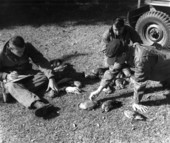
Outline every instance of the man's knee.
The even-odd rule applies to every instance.
[[[108,69],[104,74],[103,79],[111,80],[113,77],[110,71]]]
[[[4,85],[6,92],[10,93],[10,91],[18,87],[18,84],[13,82],[11,82],[4,84]]]

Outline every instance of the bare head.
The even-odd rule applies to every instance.
[[[20,36],[16,36],[12,37],[9,41],[9,50],[15,55],[19,57],[22,57],[25,50],[25,43],[24,39]]]
[[[116,18],[113,22],[113,23],[112,27],[114,34],[118,36],[122,34],[124,30],[124,19],[122,18]]]

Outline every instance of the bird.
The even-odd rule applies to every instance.
[[[125,110],[124,113],[125,116],[130,119],[134,121],[141,121],[146,120],[146,117],[143,115],[135,111]]]
[[[98,104],[97,101],[94,101],[88,100],[79,104],[79,108],[85,110],[91,110],[97,107]]]
[[[102,112],[108,112],[115,108],[117,108],[121,106],[121,102],[120,102],[113,100],[108,100],[104,102],[104,104],[103,102],[101,106]]]

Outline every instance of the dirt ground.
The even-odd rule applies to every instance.
[[[168,90],[163,90],[157,82],[149,82],[147,88],[147,92],[144,97],[143,102],[149,106],[149,111],[144,114],[148,119],[145,121],[141,121],[131,124],[130,120],[124,116],[124,111],[128,109],[132,110],[131,105],[132,94],[132,89],[124,89],[109,95],[102,93],[99,98],[104,100],[115,99],[123,104],[120,108],[114,109],[107,113],[102,113],[100,107],[95,110],[89,111],[81,110],[78,108],[78,104],[88,99],[89,93],[95,89],[96,89],[99,84],[98,80],[87,84],[83,88],[84,91],[81,95],[67,94],[62,95],[51,100],[51,99],[46,98],[59,109],[59,115],[49,119],[44,119],[36,117],[33,110],[29,110],[17,103],[4,104],[0,96],[0,143],[170,143],[170,94]],[[49,60],[59,58],[74,65],[74,69],[78,72],[89,72],[102,64],[103,56],[100,52],[101,47],[100,45],[102,33],[110,26],[112,19],[121,16],[126,17],[128,10],[137,5],[135,0],[129,0],[131,1],[114,4],[116,5],[113,10],[108,11],[104,9],[91,9],[88,13],[81,7],[76,12],[74,8],[71,11],[65,10],[58,11],[54,8],[47,11],[39,11],[39,9],[35,8],[28,12],[28,9],[19,9],[11,8],[10,10],[4,9],[7,13],[1,12],[0,46],[1,46],[12,36],[17,34],[21,35],[39,49]]]

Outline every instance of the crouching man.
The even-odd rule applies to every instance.
[[[142,112],[146,112],[147,111],[147,107],[143,105],[142,104],[141,100],[143,96],[144,93],[147,80],[159,81],[163,83],[169,82],[170,76],[170,55],[167,51],[163,52],[163,50],[158,50],[156,45],[154,46],[149,46],[137,44],[132,47],[129,47],[128,51],[127,48],[123,46],[123,45],[120,40],[115,40],[115,41],[110,51],[111,57],[110,55],[110,59],[114,60],[118,63],[122,63],[122,61],[126,61],[131,67],[135,67],[134,80],[134,89],[133,102],[132,106],[134,110],[138,110]],[[102,79],[101,83],[98,89],[90,94],[89,98],[92,100],[99,95],[103,88],[105,88],[115,76],[116,72],[107,71],[107,75],[105,72],[105,76],[107,76],[107,79]]]
[[[40,97],[35,94],[35,90],[36,91],[42,87],[42,86],[47,85],[47,88],[53,91],[58,92],[58,88],[56,82],[55,83],[53,72],[52,72],[50,64],[46,58],[44,58],[42,54],[37,50],[35,48],[32,44],[28,43],[27,44],[21,36],[14,36],[8,41],[7,42],[1,50],[0,53],[0,80],[3,84],[4,96],[4,101],[8,103],[9,96],[11,96],[24,106],[28,108],[36,108],[36,112],[35,113],[36,115],[41,117],[45,116],[52,111],[53,106],[49,103],[45,104],[40,98]],[[33,75],[27,79],[19,81],[13,82],[13,80],[16,80],[21,75]],[[39,70],[34,70],[32,67],[32,63],[36,64],[38,66]]]

